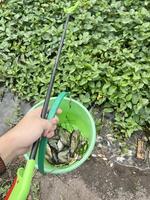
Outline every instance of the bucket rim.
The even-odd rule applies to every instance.
[[[68,173],[76,169],[81,165],[88,159],[92,152],[94,148],[96,140],[96,129],[95,125],[94,120],[91,114],[83,104],[76,100],[71,98],[65,97],[64,97],[63,101],[65,100],[72,101],[76,104],[77,104],[85,111],[88,116],[89,120],[90,119],[92,130],[92,135],[90,143],[88,146],[88,148],[84,155],[81,159],[82,160],[77,161],[69,166],[65,166],[61,167],[54,166],[50,164],[51,168],[52,169],[48,169],[46,166],[44,170],[46,172],[44,173],[59,174],[63,174]],[[40,106],[44,103],[44,100],[41,100],[41,101],[33,106],[29,111],[29,112]],[[28,153],[27,153],[24,155],[27,160],[29,159]],[[51,100],[53,100],[57,97],[51,97],[50,101]],[[36,162],[36,167],[38,170],[38,166]]]

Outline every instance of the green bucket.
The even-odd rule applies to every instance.
[[[44,169],[45,173],[60,174],[71,172],[77,168],[86,161],[91,154],[94,148],[96,139],[96,130],[94,121],[90,113],[89,112],[82,104],[75,100],[65,97],[61,103],[59,107],[61,108],[63,112],[62,113],[59,117],[59,121],[60,125],[68,130],[73,128],[75,129],[79,129],[81,133],[88,141],[88,148],[81,160],[75,162],[75,163],[65,166],[60,166],[60,167],[52,165],[45,160],[44,167]],[[42,101],[37,104],[30,109],[32,110],[43,106],[44,101]],[[54,97],[50,99],[49,105],[51,108],[51,106],[56,98],[57,97]],[[26,154],[25,157],[27,159],[29,158],[29,154]],[[38,170],[37,159],[36,161],[36,167]]]

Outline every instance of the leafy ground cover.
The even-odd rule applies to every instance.
[[[53,95],[57,95],[61,91],[66,90],[71,92],[73,97],[79,100],[88,106],[95,105],[103,105],[105,112],[115,112],[115,117],[114,124],[116,128],[123,135],[129,137],[134,131],[142,129],[150,119],[150,109],[149,105],[150,93],[150,52],[149,48],[150,44],[150,4],[149,0],[138,1],[130,0],[100,0],[90,0],[86,9],[80,9],[73,15],[68,28],[67,36],[54,87]],[[11,0],[0,6],[0,62],[1,80],[21,97],[27,100],[38,101],[45,96],[51,71],[57,51],[65,19],[64,8],[69,5],[67,0],[58,1],[38,0],[33,1],[29,0]]]

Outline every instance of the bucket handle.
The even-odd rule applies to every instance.
[[[44,168],[44,163],[46,150],[46,146],[48,141],[47,137],[42,136],[42,137],[39,144],[38,160],[38,168],[40,172],[44,174],[45,173]],[[65,96],[67,96],[70,94],[67,92],[61,92],[55,100],[51,107],[49,112],[48,115],[47,119],[49,120],[53,118],[55,115],[61,103]]]

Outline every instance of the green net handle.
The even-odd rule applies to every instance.
[[[45,155],[46,151],[46,146],[48,141],[47,137],[42,137],[39,144],[38,160],[38,168],[41,173],[45,173],[44,168]],[[50,109],[50,111],[47,118],[49,120],[53,118],[55,116],[58,109],[64,97],[68,95],[69,93],[66,92],[62,92],[62,94],[61,92],[55,100]]]
[[[81,3],[81,2],[82,1],[78,0],[74,5],[68,8],[66,8],[65,7],[64,12],[68,14],[73,14],[79,7]]]

